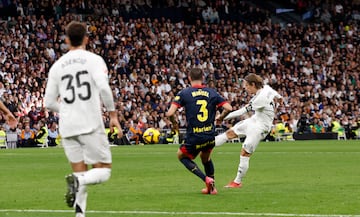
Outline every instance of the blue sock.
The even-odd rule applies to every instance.
[[[199,169],[195,162],[190,159],[186,157],[179,160],[181,161],[181,162],[187,169],[200,178],[205,182],[206,175]]]
[[[204,163],[203,163],[205,170],[206,175],[214,179],[214,166],[212,161],[211,158],[208,162]]]

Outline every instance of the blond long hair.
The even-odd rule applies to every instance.
[[[252,85],[254,84],[257,89],[261,89],[263,86],[263,80],[260,76],[253,73],[251,73],[247,75],[244,80],[248,82],[248,84]]]

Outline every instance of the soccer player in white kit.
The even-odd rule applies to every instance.
[[[75,208],[76,217],[85,217],[87,195],[86,186],[92,184],[97,184],[107,181],[111,175],[112,158],[109,143],[105,131],[102,115],[102,104],[104,105],[110,117],[110,128],[115,127],[119,129],[118,137],[121,138],[123,133],[118,120],[118,116],[114,104],[112,92],[108,82],[108,70],[103,58],[95,54],[85,50],[88,39],[86,35],[86,28],[84,24],[79,22],[73,21],[66,26],[66,42],[69,47],[69,51],[55,62],[50,69],[45,94],[45,106],[52,111],[59,112],[59,129],[65,153],[72,167],[73,173],[66,177],[68,188],[65,198],[68,206]]]
[[[242,187],[242,179],[246,174],[249,167],[249,161],[250,157],[260,142],[260,141],[264,139],[271,130],[272,125],[275,114],[275,106],[276,102],[274,100],[283,98],[273,89],[267,85],[263,85],[263,81],[261,77],[255,74],[251,73],[244,78],[244,87],[249,94],[255,94],[247,105],[240,109],[229,113],[223,120],[227,120],[238,117],[251,111],[255,111],[255,113],[249,118],[239,122],[224,133],[215,137],[215,145],[219,146],[231,139],[239,137],[246,137],[243,144],[240,156],[240,161],[236,178],[224,187],[231,188],[238,188]]]

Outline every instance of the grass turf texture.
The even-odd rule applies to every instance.
[[[299,215],[303,214],[320,215],[360,215],[360,140],[344,141],[331,140],[330,141],[262,142],[250,161],[250,168],[241,189],[226,189],[222,187],[233,179],[236,174],[239,158],[240,144],[231,143],[215,148],[212,157],[215,165],[216,183],[219,195],[201,195],[201,189],[205,186],[201,180],[186,170],[176,157],[177,145],[157,145],[112,147],[113,167],[111,180],[101,185],[89,186],[88,211],[87,217],[120,216],[205,216],[204,212],[210,212],[211,216],[236,216],[256,213],[269,215],[269,213]],[[64,176],[71,171],[61,148],[46,148],[44,149],[28,149],[0,150],[0,216],[13,217],[53,217],[74,216],[73,211],[66,207],[63,198],[66,188]],[[199,166],[203,168],[200,161],[195,159]]]

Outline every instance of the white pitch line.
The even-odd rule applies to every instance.
[[[315,152],[317,151],[311,152],[301,151],[283,152],[279,152],[271,151],[269,152],[259,151],[256,153],[267,154],[360,154],[360,152],[359,151],[345,152]],[[234,152],[222,151],[218,151],[217,154],[234,154]]]
[[[240,216],[263,216],[286,217],[360,217],[360,215],[352,215],[330,214],[304,214],[282,213],[257,213],[235,212],[177,212],[155,211],[104,211],[88,210],[87,213],[106,214],[140,214],[147,215],[151,214],[160,215],[217,215]],[[26,210],[18,209],[0,209],[0,213],[12,212],[16,212],[39,213],[73,213],[73,210],[39,210],[33,209],[35,210],[25,209]]]

